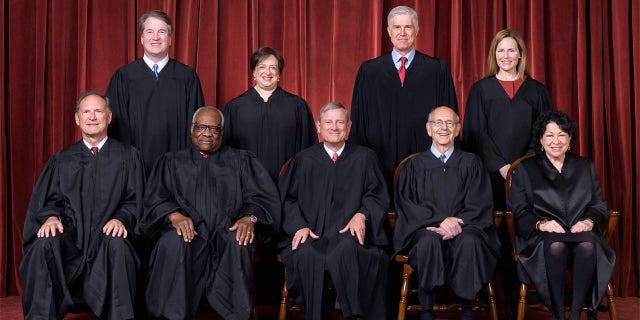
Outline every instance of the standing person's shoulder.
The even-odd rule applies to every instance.
[[[379,68],[384,64],[386,60],[391,61],[391,52],[387,52],[377,57],[370,59],[366,60],[361,64],[360,69],[375,68]]]
[[[170,58],[168,63],[164,68],[172,70],[172,71],[177,78],[199,78],[194,68],[179,61],[172,58]]]
[[[436,66],[440,69],[449,69],[447,61],[426,54],[416,50],[415,55],[411,64],[409,68],[413,66],[422,66],[430,68],[436,67]]]
[[[143,76],[145,71],[147,71],[148,67],[142,57],[135,60],[118,68],[114,73],[112,77],[112,81],[115,78],[120,78],[129,79]]]

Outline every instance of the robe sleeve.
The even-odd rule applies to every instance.
[[[188,100],[186,103],[188,110],[188,123],[191,123],[193,115],[199,107],[205,106],[204,98],[200,80],[194,69],[193,72],[193,77],[188,85],[188,92],[187,96]],[[191,135],[187,133],[186,137],[185,146],[191,145]]]
[[[280,202],[277,189],[267,170],[262,165],[255,155],[249,155],[247,160],[241,169],[242,189],[243,204],[239,212],[238,218],[249,215],[255,215],[258,219],[258,224],[270,234],[277,234],[280,229],[280,223],[282,218]]]
[[[37,232],[44,222],[50,217],[55,216],[60,218],[63,222],[70,218],[64,216],[64,200],[60,191],[57,167],[57,159],[54,155],[46,164],[42,171],[34,188],[29,204],[25,220],[23,235],[23,245],[26,245],[30,242],[37,236]]]
[[[308,105],[304,100],[300,98],[301,104],[297,109],[297,117],[298,127],[299,134],[296,135],[297,140],[296,145],[296,152],[301,151],[317,143],[318,143],[318,134],[317,134],[313,115]]]
[[[539,84],[538,93],[536,101],[530,102],[532,106],[535,106],[534,110],[533,121],[535,122],[538,117],[543,113],[548,111],[552,109],[552,105],[549,93],[547,89],[543,84]],[[539,138],[531,134],[530,149],[529,154],[536,151],[532,149],[537,145],[536,143]]]
[[[479,157],[472,155],[466,167],[467,171],[463,193],[464,193],[463,208],[455,215],[464,221],[463,227],[467,227],[471,226],[481,229],[493,228],[493,213],[492,190],[488,174],[484,168]]]
[[[514,215],[514,218],[518,235],[526,239],[530,238],[533,234],[535,230],[535,225],[542,217],[535,213],[534,212],[533,205],[532,186],[526,170],[523,164],[520,164],[513,173],[511,185],[507,200],[509,209],[510,207]]]
[[[359,69],[355,82],[352,96],[351,113],[351,117],[352,125],[348,140],[352,143],[366,146],[370,145],[367,140],[365,134],[365,126],[366,124],[364,120],[365,106],[365,98],[363,97],[365,70],[365,64],[362,64]]]
[[[175,190],[173,175],[175,174],[172,169],[171,161],[166,154],[158,160],[153,168],[147,181],[147,187],[144,198],[144,214],[140,224],[140,231],[148,236],[153,236],[166,221],[168,215],[173,212],[177,211],[187,216],[189,215],[181,209],[180,204],[174,196]]]
[[[587,218],[592,220],[594,224],[594,229],[597,228],[601,234],[604,233],[608,220],[608,214],[606,204],[602,197],[600,183],[595,171],[593,163],[589,163],[589,174],[591,178],[591,198],[586,208],[585,213],[585,219]]]
[[[454,85],[451,73],[447,63],[443,60],[439,60],[440,72],[440,79],[438,82],[439,87],[437,93],[438,97],[437,102],[437,106],[434,106],[434,108],[440,106],[447,106],[454,110],[458,115],[458,107],[456,94]]]
[[[118,70],[113,75],[107,87],[106,96],[109,97],[111,110],[113,115],[112,121],[108,129],[108,135],[127,145],[131,145],[132,141],[131,132],[131,128],[129,122],[129,113],[128,109],[129,93],[126,79],[125,79],[123,70]]]
[[[486,116],[484,102],[484,93],[480,83],[476,83],[470,91],[465,111],[463,134],[463,142],[465,149],[481,156],[489,172],[496,172],[502,167],[508,163],[499,153],[498,149],[493,140],[489,135],[487,125],[488,122]]]
[[[123,193],[120,198],[120,203],[118,207],[111,218],[115,218],[122,222],[130,233],[139,234],[138,223],[142,217],[144,196],[145,180],[145,174],[146,170],[142,159],[139,153],[136,149],[132,149],[127,159],[123,159],[124,165],[127,169],[126,172],[121,173],[126,184],[124,188]]]
[[[408,160],[399,175],[396,187],[395,198],[397,213],[397,217],[396,226],[394,232],[394,249],[398,252],[402,251],[409,243],[414,232],[419,229],[438,225],[441,221],[440,217],[435,214],[430,207],[421,205],[420,195],[423,190],[418,190],[417,176],[416,169],[414,164],[419,156]]]
[[[364,214],[367,219],[367,229],[374,244],[379,245],[388,245],[388,240],[385,228],[386,212],[390,205],[389,195],[383,173],[375,153],[371,152],[367,159],[367,168],[365,172],[365,191],[362,197],[362,205],[358,211]]]
[[[281,201],[283,205],[282,229],[289,239],[299,230],[306,227],[310,227],[309,223],[304,218],[298,201],[299,197],[299,184],[296,178],[297,167],[296,158],[294,158],[289,165],[279,182],[279,187],[281,194]]]

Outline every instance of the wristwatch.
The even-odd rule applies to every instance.
[[[245,217],[248,217],[250,221],[254,224],[256,224],[258,220],[256,216],[254,215],[249,215]]]

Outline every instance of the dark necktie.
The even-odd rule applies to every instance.
[[[402,85],[403,83],[404,85],[404,81],[406,73],[405,63],[406,63],[408,59],[406,57],[402,57],[400,58],[401,62],[401,65],[399,69],[398,70],[398,74]]]
[[[98,147],[94,146],[92,147],[91,148],[91,149],[93,156],[97,156],[98,152]]]
[[[334,163],[338,160],[338,156],[337,152],[334,152],[333,157],[332,155],[332,159]]]
[[[446,156],[443,154],[439,157],[439,160],[443,163],[445,163]]]
[[[159,65],[155,64],[153,66],[153,70],[156,78],[157,80],[159,75],[158,72],[158,66]]]

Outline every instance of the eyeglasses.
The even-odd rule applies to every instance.
[[[452,128],[455,124],[459,124],[457,123],[459,122],[450,120],[445,121],[441,120],[436,120],[438,121],[429,121],[429,123],[430,123],[436,127],[440,128],[441,126],[442,128],[445,123],[448,128]]]
[[[202,133],[206,130],[207,130],[211,133],[216,134],[220,134],[222,131],[222,127],[220,126],[209,126],[201,124],[193,123],[194,127],[198,133]]]

